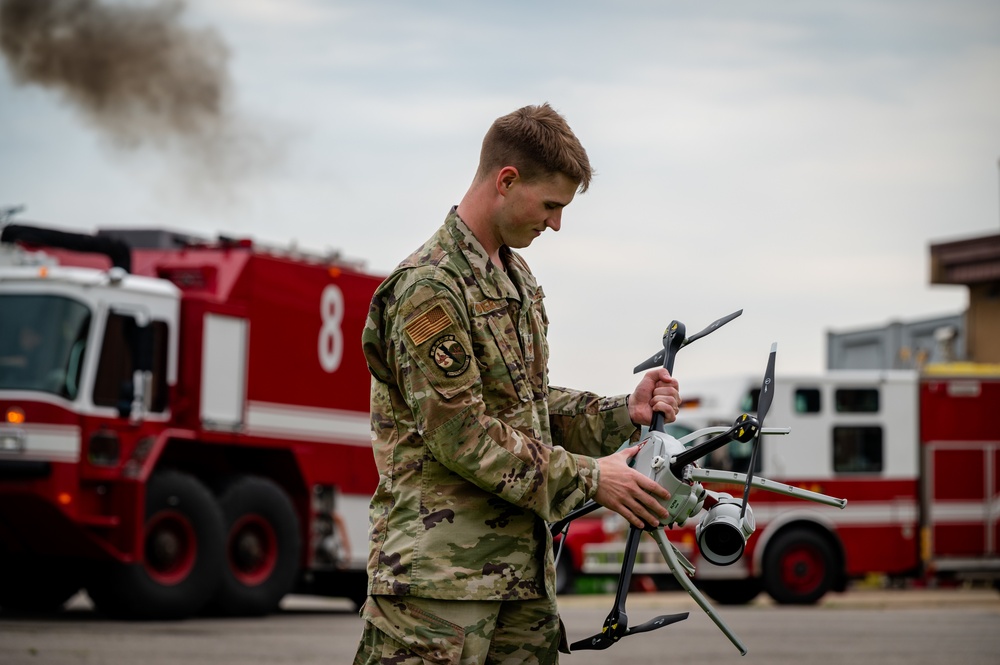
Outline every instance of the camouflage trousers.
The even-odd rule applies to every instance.
[[[515,665],[528,664],[548,665],[557,663],[560,647],[567,652],[564,632],[554,599],[507,601],[459,601],[431,599],[408,596],[369,596],[361,611],[365,624],[353,665],[412,665],[435,664],[460,665]]]

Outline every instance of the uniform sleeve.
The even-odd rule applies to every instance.
[[[420,280],[398,296],[399,307],[387,324],[397,381],[405,401],[413,413],[419,434],[430,451],[441,464],[480,487],[549,521],[560,519],[596,493],[597,460],[558,447],[554,448],[511,427],[487,412],[482,394],[482,380],[473,349],[464,302],[446,286],[434,280]]]
[[[553,443],[575,453],[596,457],[612,454],[626,441],[637,441],[640,431],[629,417],[626,395],[611,397],[602,397],[590,392],[550,386],[548,402]]]

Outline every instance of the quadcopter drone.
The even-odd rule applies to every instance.
[[[667,537],[664,527],[680,526],[703,510],[707,511],[695,529],[695,536],[702,556],[710,563],[721,566],[733,564],[742,557],[747,540],[755,531],[755,522],[748,498],[752,487],[840,508],[846,507],[846,500],[757,477],[753,473],[761,435],[788,434],[789,428],[763,428],[763,422],[773,399],[776,344],[772,344],[761,388],[756,417],[745,413],[739,416],[731,427],[710,427],[700,429],[677,439],[666,433],[663,413],[655,412],[647,434],[635,443],[626,443],[623,447],[642,447],[629,463],[668,490],[671,497],[664,503],[669,515],[658,526],[630,527],[613,608],[607,617],[600,633],[572,644],[570,649],[589,650],[606,649],[626,636],[650,631],[687,619],[688,613],[661,615],[637,626],[629,626],[625,606],[641,535],[645,531],[651,534],[674,577],[742,654],[747,654],[747,648],[689,579],[696,569]],[[712,332],[742,314],[741,309],[717,320],[698,333],[688,336],[684,325],[675,320],[666,328],[662,338],[662,349],[633,369],[638,372],[661,366],[672,372],[676,354],[680,349]],[[747,474],[700,468],[694,462],[733,440],[745,443],[753,441]],[[549,526],[553,536],[566,533],[572,521],[601,507],[592,501]],[[706,489],[702,482],[743,485],[742,498]],[[688,448],[689,443],[706,436],[711,437]]]

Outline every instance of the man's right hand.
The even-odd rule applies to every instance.
[[[631,524],[639,528],[659,525],[660,520],[668,516],[668,510],[659,502],[668,500],[671,496],[666,489],[642,473],[628,466],[628,461],[638,453],[640,446],[635,446],[598,459],[599,475],[597,491],[594,498],[596,502],[620,514]]]

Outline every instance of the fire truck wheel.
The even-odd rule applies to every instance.
[[[59,611],[68,599],[75,595],[82,585],[80,569],[78,564],[72,560],[23,555],[19,556],[0,555],[0,607],[5,613],[26,614],[45,614]]]
[[[768,546],[763,558],[764,587],[771,596],[779,604],[813,604],[819,601],[833,586],[836,577],[834,553],[829,543],[823,536],[812,531],[794,529],[777,535]]]
[[[102,568],[88,584],[87,589],[98,611],[116,618],[141,619],[178,619],[197,614],[213,597],[220,582],[219,572],[224,564],[223,530],[224,526],[221,509],[213,496],[203,484],[188,474],[175,471],[161,471],[152,476],[146,488],[146,515],[144,541],[144,562],[136,564],[115,564]]]
[[[219,501],[225,522],[226,544],[226,563],[222,582],[210,608],[214,612],[232,616],[245,616],[262,615],[275,611],[283,597],[293,589],[298,575],[301,549],[301,540],[298,516],[290,499],[282,488],[272,481],[261,477],[242,476],[228,483],[221,493]]]
[[[743,605],[748,603],[758,596],[762,588],[760,579],[756,578],[743,579],[701,580],[697,586],[707,595],[721,605]]]

